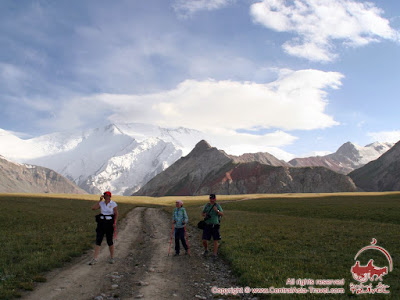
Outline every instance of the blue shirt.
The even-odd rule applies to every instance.
[[[176,221],[175,226],[175,228],[183,228],[184,226],[183,221],[186,225],[188,222],[188,216],[186,212],[185,208],[181,207],[182,208],[175,208],[173,212],[173,221]]]

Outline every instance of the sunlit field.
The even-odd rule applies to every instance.
[[[398,265],[400,248],[400,193],[344,193],[338,194],[234,195],[217,197],[225,212],[221,226],[222,239],[220,250],[221,257],[229,263],[239,279],[240,286],[253,288],[288,287],[286,279],[344,279],[346,284],[339,286],[346,290],[346,295],[329,295],[333,299],[347,298],[350,294],[349,282],[357,282],[351,278],[350,267],[355,264],[354,257],[361,248],[370,244],[372,238],[377,238],[377,244],[389,251],[394,263],[394,271],[383,277],[383,283],[390,286],[389,298],[397,299],[400,295],[400,273]],[[55,195],[1,194],[0,203],[6,213],[0,217],[0,242],[3,250],[0,255],[0,299],[11,299],[19,296],[22,290],[30,290],[34,288],[34,283],[46,280],[44,274],[51,269],[62,266],[94,246],[96,224],[93,219],[96,213],[90,209],[99,196],[95,195]],[[208,195],[195,197],[164,197],[160,198],[112,196],[118,204],[121,219],[135,206],[162,206],[168,213],[172,213],[176,199],[183,200],[189,215],[192,234],[200,236],[201,231],[194,227],[200,219],[202,205],[208,202]],[[364,266],[371,257],[377,266],[387,266],[386,258],[377,251],[370,251],[358,257]],[[286,298],[314,298],[310,296],[297,296],[291,295]],[[214,278],[212,284],[218,286],[218,279]],[[323,297],[319,294],[315,299]]]
[[[340,287],[345,289],[345,295],[330,295],[324,297],[336,299],[352,297],[349,287],[350,282],[357,283],[352,277],[350,269],[355,263],[354,257],[360,249],[370,244],[373,238],[377,238],[377,244],[389,251],[394,262],[394,270],[383,278],[383,283],[390,286],[390,298],[400,299],[400,269],[398,265],[400,254],[400,193],[395,193],[378,194],[304,195],[270,196],[253,200],[222,203],[225,214],[221,223],[221,234],[223,239],[220,246],[221,255],[229,262],[239,279],[239,283],[242,287],[261,288],[291,288],[287,283],[287,279],[345,279],[345,284],[328,288]],[[375,265],[382,267],[389,264],[382,252],[370,250],[359,256],[360,263],[365,266],[370,258],[374,259]],[[188,212],[193,224],[200,220],[201,207],[188,204]],[[290,295],[285,298],[312,298],[319,299],[325,295],[302,296]],[[371,294],[370,299],[379,297]],[[314,286],[321,289],[328,286]],[[280,298],[285,296],[276,295]]]
[[[94,245],[96,223],[94,218],[95,212],[90,209],[95,202],[87,200],[79,200],[70,197],[54,198],[48,195],[0,195],[0,205],[5,209],[0,218],[0,243],[2,251],[0,253],[0,299],[9,299],[20,296],[20,290],[32,290],[35,282],[45,281],[44,272],[63,265],[74,257],[80,256]],[[135,206],[131,204],[119,203],[119,215],[123,216]]]

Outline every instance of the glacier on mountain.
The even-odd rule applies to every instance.
[[[109,124],[102,127],[80,132],[67,132],[50,134],[26,140],[21,139],[4,130],[0,130],[0,154],[13,161],[43,166],[52,169],[73,181],[80,187],[93,194],[102,192],[110,189],[114,194],[129,195],[135,192],[150,179],[167,168],[183,155],[187,155],[193,148],[198,141],[204,138],[203,134],[198,131],[184,128],[168,129],[146,124],[127,123]]]

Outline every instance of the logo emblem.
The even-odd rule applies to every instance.
[[[351,268],[350,270],[354,279],[360,283],[355,285],[356,284],[350,283],[350,288],[353,293],[360,294],[389,293],[389,291],[385,289],[390,286],[382,284],[383,277],[393,270],[393,262],[392,258],[387,250],[382,247],[377,245],[377,240],[373,237],[371,244],[363,248],[355,255],[354,260],[356,260],[355,264]],[[368,250],[375,250],[381,252],[386,258],[388,262],[388,266],[380,267],[375,265],[373,259],[370,259],[366,265],[361,265],[360,261],[357,259],[360,254]],[[368,281],[379,281],[379,283],[375,289],[372,285],[372,283],[368,285],[363,285]]]

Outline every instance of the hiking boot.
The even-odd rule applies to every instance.
[[[93,265],[97,264],[98,261],[96,261],[98,260],[93,258],[88,264],[89,265]]]
[[[115,263],[115,259],[114,258],[110,258],[109,261],[110,264],[114,264]]]
[[[208,256],[208,250],[205,250],[203,254],[204,257]]]
[[[188,255],[188,250],[185,250],[185,255]]]
[[[179,253],[175,253],[174,256],[179,256]]]
[[[218,257],[218,256],[214,254],[213,256],[212,254],[212,259],[214,263],[217,259]]]

